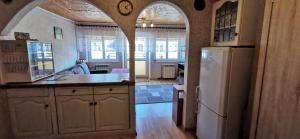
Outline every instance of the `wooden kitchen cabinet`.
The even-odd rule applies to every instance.
[[[52,127],[51,112],[49,98],[47,97],[28,97],[24,98],[9,98],[8,102],[9,104],[10,115],[13,132],[15,137],[43,136],[50,135],[51,135],[53,131]]]
[[[8,102],[11,119],[11,122],[14,138],[38,138],[47,137],[52,138],[70,136],[75,136],[89,133],[93,133],[97,135],[106,134],[114,134],[114,132],[131,132],[130,125],[129,87],[125,85],[114,85],[104,86],[101,85],[97,86],[78,86],[46,87],[10,88],[6,89],[6,94]]]
[[[58,120],[59,129],[59,133],[69,133],[84,132],[93,131],[95,130],[94,113],[94,106],[93,95],[87,95],[83,96],[60,96],[56,97],[57,108]]]
[[[214,3],[213,8],[212,25],[212,29],[211,38],[212,46],[251,46],[255,44],[256,39],[257,17],[257,12],[255,9],[258,0],[221,0]]]
[[[95,104],[95,110],[96,130],[113,130],[128,129],[129,127],[129,99],[128,94],[107,94],[105,95],[95,95],[94,97],[97,104],[96,106]]]

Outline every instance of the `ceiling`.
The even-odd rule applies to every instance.
[[[78,22],[104,23],[110,24],[115,22],[103,12],[94,6],[90,4],[84,0],[47,0],[46,2],[39,6],[42,8],[46,10],[56,14],[72,20]],[[184,25],[184,19],[182,15],[174,8],[166,4],[155,4],[146,8],[140,15],[138,19],[139,21],[144,20],[148,22],[151,22],[158,25],[158,24],[173,25]]]
[[[46,10],[56,14],[72,20],[78,22],[96,22],[107,23],[111,23],[114,21],[103,12],[94,6],[83,0],[47,0],[47,1],[43,3],[40,7]]]
[[[141,14],[140,14],[138,18],[140,19],[144,19],[152,21],[155,24],[185,24],[184,19],[184,18],[180,12],[171,6],[170,6],[166,4],[155,4],[153,5],[152,5],[143,10]]]

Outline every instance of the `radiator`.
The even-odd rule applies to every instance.
[[[98,70],[110,72],[111,68],[110,69],[110,65],[106,64],[96,64],[95,66],[95,70]]]
[[[176,65],[172,64],[165,64],[161,66],[162,70],[162,76],[161,74],[162,79],[172,79],[176,78]]]

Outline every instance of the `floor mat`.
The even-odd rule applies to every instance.
[[[162,85],[136,85],[136,92],[135,90],[136,96],[136,104],[144,104],[159,103],[163,103],[172,102],[173,92],[173,85],[171,84],[164,84]]]

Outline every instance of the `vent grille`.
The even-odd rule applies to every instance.
[[[162,79],[172,79],[176,78],[176,65],[172,64],[165,64],[163,65],[162,66]]]

